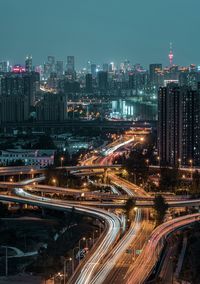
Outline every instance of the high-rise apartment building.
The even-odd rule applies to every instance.
[[[176,84],[171,83],[166,86],[159,89],[158,100],[158,144],[160,161],[161,165],[165,165],[176,166],[180,164],[185,165],[189,165],[189,160],[193,160],[193,165],[200,165],[200,88],[193,90],[188,86],[181,87]]]
[[[46,93],[44,96],[43,100],[39,101],[41,102],[36,105],[36,110],[37,120],[44,121],[63,121],[67,119],[67,96],[64,94],[58,94],[50,93]]]
[[[30,73],[25,72],[25,73],[16,74],[14,73],[6,73],[1,79],[1,95],[4,96],[24,96],[28,98],[28,103],[29,107],[34,106],[35,101],[35,97],[37,89],[40,79],[39,73],[34,72],[30,72]]]

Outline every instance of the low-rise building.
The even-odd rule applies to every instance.
[[[54,164],[54,158],[55,150],[48,150],[38,149],[34,150],[32,149],[28,150],[22,149],[9,149],[5,150],[1,150],[0,153],[0,165],[5,166],[14,163],[19,160],[23,162],[25,166],[26,165],[30,165],[35,166],[46,167]]]

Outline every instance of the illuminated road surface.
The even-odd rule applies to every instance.
[[[94,217],[99,218],[105,221],[106,228],[106,232],[104,235],[100,245],[96,248],[95,253],[90,256],[81,268],[81,271],[79,271],[78,276],[75,272],[72,283],[80,283],[85,284],[90,282],[92,278],[95,274],[96,269],[103,259],[106,256],[110,249],[115,243],[119,235],[121,226],[120,219],[114,214],[101,209],[94,208],[78,205],[73,205],[73,203],[70,205],[64,202],[57,200],[53,200],[48,198],[37,196],[32,195],[19,188],[15,188],[15,193],[18,194],[18,197],[6,196],[0,195],[0,200],[4,200],[12,202],[23,203],[29,204],[42,207],[46,207],[59,210],[70,210],[74,207],[78,212],[85,215],[86,214]]]
[[[142,252],[137,259],[134,265],[134,269],[132,271],[131,276],[129,276],[126,283],[129,284],[139,284],[143,283],[147,279],[151,272],[163,248],[166,237],[172,232],[176,230],[189,225],[196,221],[200,219],[200,214],[198,213],[196,214],[188,215],[177,218],[162,224],[154,230],[145,246],[143,248]]]

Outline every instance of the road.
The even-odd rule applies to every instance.
[[[99,244],[95,249],[95,253],[91,253],[88,258],[85,259],[78,268],[78,269],[74,274],[72,283],[82,283],[86,284],[90,282],[92,278],[95,274],[97,268],[102,261],[110,250],[114,245],[118,238],[120,234],[120,230],[121,226],[120,219],[114,214],[110,212],[101,209],[88,207],[82,205],[72,204],[70,205],[64,202],[65,201],[53,200],[48,198],[37,196],[32,195],[26,192],[22,189],[17,188],[15,191],[18,196],[10,196],[0,195],[0,200],[5,201],[28,204],[58,210],[72,210],[73,206],[79,213],[86,215],[92,216],[92,217],[104,220],[106,229],[101,238],[101,242]]]
[[[165,240],[169,234],[173,232],[178,229],[185,227],[199,220],[200,214],[198,213],[196,214],[188,215],[177,218],[167,222],[159,226],[154,230],[145,246],[144,246],[142,251],[138,258],[137,258],[130,276],[127,277],[126,282],[128,284],[138,284],[143,283],[147,279],[151,272],[162,250]]]

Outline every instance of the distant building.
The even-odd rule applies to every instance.
[[[91,64],[91,70],[92,78],[95,79],[97,74],[97,70],[96,72],[97,67],[96,64]]]
[[[189,160],[193,160],[193,165],[200,165],[200,89],[193,90],[189,87],[181,87],[173,83],[161,88],[160,87],[158,98],[158,144],[160,161],[161,165],[165,165],[176,166],[180,164],[185,165],[189,165]]]
[[[20,160],[27,166],[33,166],[46,167],[54,164],[54,150],[25,150],[19,149],[21,150],[15,149],[10,149],[6,150],[0,150],[0,165],[1,165],[5,166],[17,161]]]
[[[85,89],[87,93],[92,93],[93,88],[92,81],[93,83],[92,74],[86,74],[85,81],[86,79]]]
[[[75,72],[75,60],[74,56],[67,56],[67,72],[71,72],[71,73]]]
[[[27,56],[25,60],[25,71],[28,72],[32,72],[33,71],[32,60],[32,56]]]
[[[6,73],[1,79],[1,95],[4,96],[24,96],[28,98],[28,103],[29,107],[34,106],[35,100],[35,96],[37,91],[38,85],[40,81],[40,77],[39,73],[35,72],[29,72],[31,73],[24,72],[22,73]]]
[[[104,72],[108,72],[109,70],[109,64],[108,63],[104,63],[103,66],[103,70]]]
[[[63,76],[64,72],[64,65],[63,61],[57,61],[56,64],[56,71],[58,78],[61,78]]]
[[[50,93],[46,93],[44,96],[43,100],[40,101],[36,106],[36,110],[37,120],[42,121],[63,121],[67,119],[67,96],[64,94],[58,94]]]
[[[4,61],[0,62],[0,72],[7,73],[5,72],[9,72],[9,62],[7,61]]]
[[[97,75],[98,85],[99,90],[104,91],[108,89],[108,73],[103,71],[99,71]]]
[[[23,95],[14,95],[10,96],[0,96],[0,123],[3,122],[23,122],[29,119],[29,112],[28,97],[27,97]]]
[[[159,72],[162,71],[162,64],[156,63],[158,64],[150,64],[149,67],[149,75],[150,83],[152,87],[155,86],[156,88],[160,87],[159,82]]]
[[[76,79],[75,64],[75,60],[74,56],[67,56],[67,62],[65,76],[68,81],[74,81]]]

